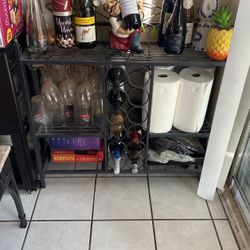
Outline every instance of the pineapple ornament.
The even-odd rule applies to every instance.
[[[214,12],[213,17],[214,17],[215,27],[212,27],[209,32],[207,38],[207,45],[206,43],[207,54],[209,57],[215,60],[220,60],[222,61],[227,59],[233,32],[233,27],[231,24],[231,18],[232,14],[228,6],[222,6],[219,10]]]

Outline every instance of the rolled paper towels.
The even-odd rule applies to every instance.
[[[199,70],[199,69],[207,71],[213,74],[212,75],[216,74],[215,73],[216,67],[193,67],[193,69],[197,70],[195,69]]]
[[[165,68],[157,68],[156,66],[154,73],[152,103],[151,110],[151,114],[150,133],[167,133],[172,129],[173,121],[180,83],[180,79],[177,73],[170,71]],[[146,82],[149,76],[148,72],[145,77]],[[146,129],[146,120],[143,125],[144,129]],[[147,86],[148,92],[150,84],[148,84]]]
[[[185,132],[195,133],[200,131],[201,127],[203,126],[207,108],[211,91],[214,78],[213,74],[205,70],[196,68],[185,68],[179,73],[180,79],[180,86],[173,123],[174,127]]]

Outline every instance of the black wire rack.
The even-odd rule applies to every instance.
[[[166,55],[163,49],[154,44],[144,44],[145,51],[142,55],[137,55],[129,53],[123,53],[111,50],[107,44],[99,44],[95,49],[87,50],[81,50],[77,48],[65,49],[60,49],[56,47],[50,47],[46,53],[42,54],[31,54],[26,50],[22,52],[20,48],[16,50],[19,60],[19,70],[25,95],[26,105],[30,126],[30,132],[37,162],[37,174],[43,188],[45,185],[44,177],[45,179],[44,167],[42,163],[41,156],[39,138],[49,138],[57,136],[69,136],[73,135],[84,136],[98,136],[102,138],[105,158],[103,163],[102,172],[110,172],[113,168],[112,158],[109,153],[110,127],[112,124],[109,118],[110,106],[107,100],[107,96],[111,87],[107,77],[108,69],[114,66],[124,66],[126,73],[126,80],[123,87],[126,94],[126,100],[121,109],[125,118],[124,131],[120,139],[124,144],[124,153],[122,157],[121,164],[122,171],[127,172],[131,172],[131,162],[129,159],[129,138],[130,130],[133,129],[140,131],[141,135],[140,141],[142,150],[139,155],[138,165],[139,171],[147,173],[156,169],[152,164],[148,165],[149,138],[182,136],[208,139],[210,131],[210,124],[206,122],[199,133],[185,133],[173,128],[168,134],[157,134],[149,133],[150,129],[151,110],[154,74],[154,70],[156,66],[172,66],[183,67],[187,66],[206,67],[224,67],[225,61],[214,61],[208,58],[205,52],[200,52],[189,49],[185,49],[183,54],[179,56]],[[38,126],[34,123],[31,106],[31,98],[30,83],[27,77],[27,73],[31,71],[32,79],[32,84],[38,92],[39,88],[37,69],[45,64],[71,64],[96,65],[100,67],[102,73],[104,109],[100,127],[83,128],[76,124],[72,124],[65,126],[54,126],[50,127]],[[147,71],[149,75],[149,79],[146,82],[144,76]],[[196,164],[201,164],[199,159]]]

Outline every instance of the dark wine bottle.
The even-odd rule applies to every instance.
[[[75,0],[74,3],[75,19],[74,17],[75,24],[76,46],[80,48],[94,48],[96,45],[96,34],[95,13],[95,9],[92,0]]]
[[[164,49],[166,53],[171,54],[180,54],[183,52],[185,44],[186,28],[186,24],[184,15],[183,4],[183,0],[176,0],[176,1],[173,12],[167,24],[165,35],[164,45]]]
[[[160,24],[159,29],[157,42],[160,47],[162,47],[164,44],[164,38],[166,30],[166,26],[169,19],[173,11],[174,7],[175,0],[164,0],[163,2],[161,16],[160,20]]]
[[[184,8],[184,12],[186,23],[186,32],[185,45],[186,47],[191,45],[193,35],[194,21],[194,1],[192,0],[184,0],[183,4]]]
[[[122,104],[126,101],[126,95],[123,89],[122,89],[125,79],[125,72],[123,68],[119,67],[112,67],[108,72],[108,76],[109,80],[112,84],[112,87],[108,95],[108,98],[109,102],[112,106],[113,110],[118,110]]]
[[[137,4],[137,0],[120,0],[120,5],[122,17],[124,20],[128,29],[139,29],[141,26],[141,19],[139,13]]]

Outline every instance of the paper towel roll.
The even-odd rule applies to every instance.
[[[197,70],[195,69],[199,70],[199,69],[207,71],[213,74],[212,75],[216,74],[215,73],[216,67],[193,67],[193,69]]]
[[[173,123],[174,114],[179,90],[180,79],[177,73],[167,70],[164,68],[155,68],[154,74],[152,102],[151,111],[151,116],[150,133],[166,133],[170,131],[172,127]],[[145,76],[145,80],[146,82],[149,76],[149,72]],[[146,123],[143,124],[144,129],[146,129]],[[149,84],[147,87],[149,91]]]
[[[173,124],[176,128],[186,132],[194,133],[199,131],[203,125],[208,104],[213,82],[214,78],[213,74],[207,71],[201,69],[195,68],[184,68],[180,73],[180,87],[176,107]]]

